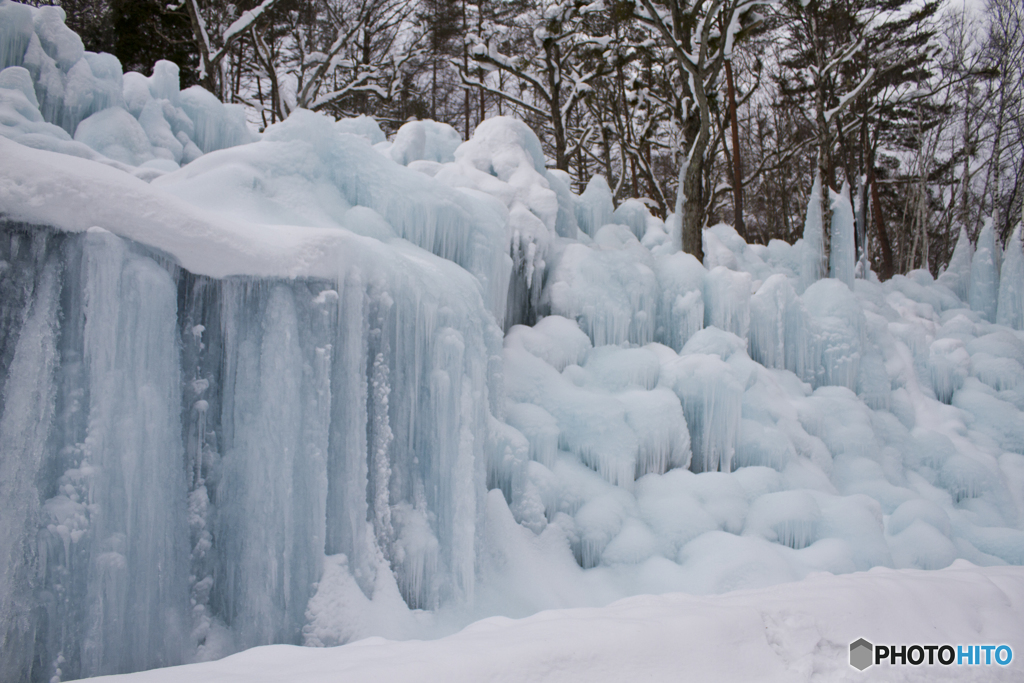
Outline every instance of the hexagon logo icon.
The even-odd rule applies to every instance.
[[[869,667],[873,664],[873,645],[862,637],[850,644],[850,665],[859,670],[862,671]]]

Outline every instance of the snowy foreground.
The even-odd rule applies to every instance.
[[[546,681],[591,683],[629,681],[703,681],[720,683],[832,681],[1020,681],[1024,675],[1024,570],[1018,567],[979,568],[960,560],[949,568],[932,572],[880,569],[841,576],[815,574],[800,582],[706,597],[676,594],[627,598],[605,608],[552,610],[516,621],[497,617],[475,623],[455,635],[433,641],[398,642],[372,638],[329,650],[278,645],[255,648],[219,661],[100,679],[112,683],[205,683],[350,682],[406,681],[452,683]],[[849,643],[863,637],[877,644],[1008,644],[1015,654],[1008,666],[933,665],[907,666],[883,663],[861,672],[848,665]]]
[[[768,673],[785,666],[848,673],[841,651],[853,637],[1013,645],[1020,672],[1020,569],[1024,559],[1024,259],[1019,230],[1003,246],[988,224],[973,244],[964,233],[944,274],[918,271],[881,283],[854,258],[852,209],[843,194],[834,195],[831,227],[809,210],[804,240],[750,246],[727,224],[705,230],[705,262],[679,251],[675,220],[659,221],[636,199],[617,206],[600,176],[577,196],[564,174],[547,168],[538,137],[522,122],[500,117],[483,122],[468,142],[443,123],[410,122],[389,141],[371,118],[336,121],[301,109],[259,135],[245,128],[243,113],[197,88],[179,90],[177,66],[161,61],[150,76],[123,72],[114,58],[85,52],[56,7],[32,8],[0,2],[0,681],[55,681],[205,661],[276,643],[328,647],[374,636],[398,640],[452,637],[433,645],[368,643],[326,652],[261,649],[198,672],[264,665],[263,651],[323,666],[416,666],[416,652],[452,649],[485,667],[521,658],[575,677],[573,647],[640,667],[679,663],[640,655],[677,628],[676,647],[656,650]],[[593,612],[560,612],[453,633],[482,618],[605,605],[629,596],[676,592],[705,596],[752,589],[718,598],[644,598]],[[483,658],[477,639],[520,639],[526,649]],[[618,650],[604,645],[617,614],[639,642]],[[578,632],[545,626],[584,615]],[[831,230],[831,263],[820,252],[825,229]],[[533,657],[535,641],[563,654]],[[907,570],[839,576],[876,568]]]

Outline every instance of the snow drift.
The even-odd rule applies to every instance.
[[[454,635],[435,641],[393,642],[374,637],[339,648],[320,650],[279,645],[256,648],[219,661],[101,679],[106,683],[171,683],[185,679],[199,683],[219,683],[243,679],[257,683],[273,683],[301,679],[308,682],[402,680],[431,682],[520,681],[595,682],[643,679],[660,681],[685,680],[726,683],[755,681],[802,682],[837,681],[1019,681],[1017,653],[1023,645],[1020,612],[1024,591],[1019,568],[978,568],[962,561],[940,571],[874,569],[870,572],[839,576],[817,574],[800,582],[706,597],[677,594],[626,598],[604,608],[552,610],[519,620],[490,617]],[[848,665],[849,644],[863,636],[875,643],[1006,643],[1015,654],[1008,666],[891,666],[887,659],[861,673]]]

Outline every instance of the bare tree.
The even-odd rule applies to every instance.
[[[736,36],[744,29],[744,17],[749,17],[753,8],[761,4],[760,0],[695,0],[691,5],[683,0],[641,0],[636,9],[637,19],[653,28],[669,48],[680,69],[687,77],[683,82],[683,122],[676,209],[679,226],[677,247],[703,260],[702,230],[706,216],[707,200],[704,184],[704,169],[712,133],[713,118],[711,100],[727,54],[731,53]]]
[[[582,98],[593,89],[592,83],[608,70],[606,60],[586,60],[586,52],[603,52],[610,41],[606,36],[590,35],[587,19],[603,9],[595,4],[542,0],[531,11],[517,18],[537,28],[532,33],[532,44],[521,44],[522,50],[517,56],[500,53],[495,40],[486,36],[470,36],[474,43],[468,53],[469,61],[489,71],[497,70],[508,76],[516,84],[511,88],[501,86],[469,70],[467,63],[455,61],[464,83],[536,116],[551,132],[556,168],[568,171],[570,158],[579,153],[580,147],[590,141],[593,129],[574,125]]]
[[[259,22],[262,17],[277,4],[278,0],[264,0],[254,9],[244,11],[222,31],[214,36],[198,0],[184,0],[191,19],[196,46],[200,59],[199,77],[204,86],[223,100],[225,76],[223,72],[224,58],[230,52],[232,45]]]

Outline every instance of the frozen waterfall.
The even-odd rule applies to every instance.
[[[0,583],[0,680],[49,681],[213,659],[262,643],[334,645],[365,637],[432,638],[492,615],[523,616],[545,608],[596,605],[644,592],[716,593],[880,566],[937,569],[963,558],[980,565],[1024,564],[1024,339],[1021,335],[1022,258],[1019,227],[1002,258],[990,224],[974,250],[965,230],[942,276],[919,270],[884,281],[854,267],[852,210],[845,195],[833,200],[831,276],[825,270],[820,178],[814,181],[802,241],[749,244],[727,224],[706,228],[704,263],[673,246],[672,227],[635,199],[616,206],[600,176],[577,196],[564,173],[546,168],[541,142],[525,123],[504,116],[488,119],[464,142],[445,124],[412,121],[389,141],[369,117],[341,121],[301,110],[258,135],[247,130],[239,112],[198,88],[179,90],[175,66],[162,61],[150,76],[122,72],[109,56],[86,53],[57,10],[0,1]]]

